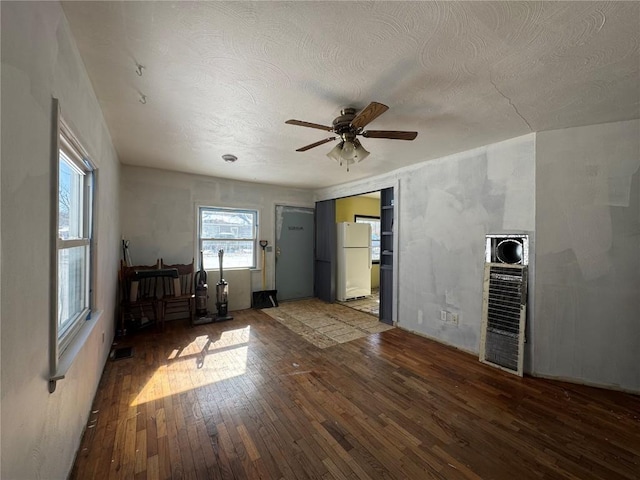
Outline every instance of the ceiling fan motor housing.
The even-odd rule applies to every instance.
[[[335,133],[342,136],[347,133],[352,133],[353,137],[358,133],[351,124],[356,115],[356,108],[348,107],[341,110],[341,115],[337,117],[333,121],[333,129]]]

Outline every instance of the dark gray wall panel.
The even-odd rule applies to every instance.
[[[315,296],[327,302],[334,302],[336,297],[336,276],[335,272],[336,264],[336,217],[335,200],[328,200],[316,203],[315,255]]]

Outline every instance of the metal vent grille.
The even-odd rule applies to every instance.
[[[525,319],[526,315],[527,280],[527,266],[489,263],[485,265],[483,305],[483,322],[480,355],[480,361],[490,364],[522,376]]]

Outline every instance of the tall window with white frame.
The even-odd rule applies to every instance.
[[[218,250],[224,250],[224,268],[256,268],[256,243],[258,214],[256,210],[210,207],[199,207],[198,249],[203,253],[204,269],[218,269]]]
[[[91,312],[91,278],[93,203],[94,178],[92,166],[86,154],[66,125],[61,122],[59,138],[57,203],[58,207],[57,252],[57,327],[58,355],[62,354]]]

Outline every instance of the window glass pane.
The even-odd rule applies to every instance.
[[[232,268],[253,267],[254,259],[253,247],[255,242],[251,241],[204,240],[201,243],[203,252],[204,264],[205,269],[219,269],[218,252],[221,248],[224,252],[223,259],[223,269]]]
[[[256,230],[257,212],[252,210],[232,209],[219,209],[211,207],[200,207],[200,247],[203,252],[205,269],[219,269],[218,252],[221,248],[224,252],[223,268],[251,268],[255,267]]]
[[[83,245],[58,251],[58,336],[61,337],[65,331],[85,308],[88,308],[87,293],[86,273],[89,245]]]
[[[372,260],[373,262],[380,261],[380,242],[379,238],[376,240],[372,240]]]
[[[243,211],[201,209],[201,238],[237,239],[253,239],[255,231],[254,227],[255,221],[255,213]]]
[[[70,162],[64,153],[60,150],[59,175],[59,190],[58,194],[59,220],[58,234],[60,239],[77,239],[83,237],[83,193],[82,188],[84,176],[71,166]]]

